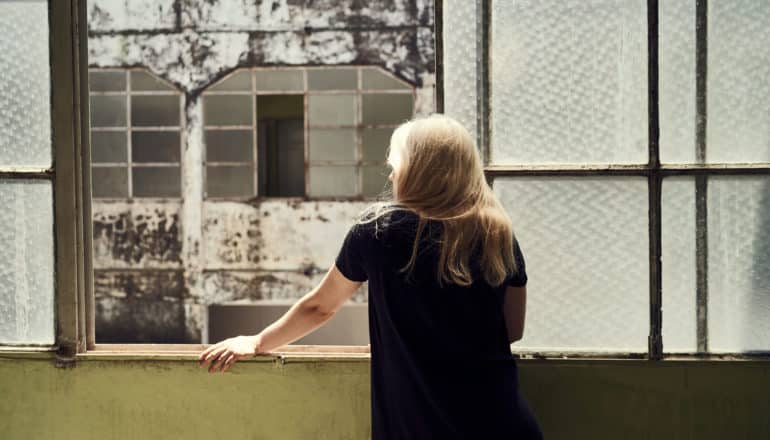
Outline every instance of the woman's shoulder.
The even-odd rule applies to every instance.
[[[361,233],[380,239],[392,232],[413,231],[420,218],[419,214],[412,210],[402,205],[394,203],[381,203],[368,206],[359,216],[354,227]]]

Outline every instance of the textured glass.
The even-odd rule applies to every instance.
[[[176,95],[157,95],[141,96],[133,95],[131,98],[131,120],[132,126],[180,126],[180,97]]]
[[[253,124],[252,115],[253,97],[250,95],[206,95],[204,99],[204,120],[206,125],[246,125],[250,126]]]
[[[696,235],[695,192],[694,179],[690,177],[668,177],[663,180],[662,199],[662,253],[661,257],[662,269],[662,331],[664,352],[695,352],[697,347],[696,284]]]
[[[309,122],[313,125],[354,125],[356,121],[356,95],[308,95],[309,117]]]
[[[659,69],[660,155],[661,161],[665,163],[693,163],[696,158],[695,133],[696,75],[695,11],[696,1],[664,1],[659,3]],[[667,349],[665,340],[663,349]]]
[[[333,128],[329,129],[323,128],[311,128],[309,131],[309,160],[352,161],[356,160],[356,146],[355,129],[351,128]]]
[[[368,165],[366,166],[362,166],[362,181],[363,185],[362,192],[364,196],[376,196],[382,193],[388,183],[388,177],[390,170],[388,166],[384,165]]]
[[[357,89],[357,69],[311,69],[307,71],[308,79],[308,90],[353,90]]]
[[[159,78],[147,72],[134,70],[130,74],[132,91],[176,91],[170,84]]]
[[[254,173],[251,166],[208,166],[206,170],[206,185],[207,197],[246,197],[254,195]]]
[[[248,92],[252,90],[252,78],[251,71],[247,70],[241,70],[225,78],[208,89],[210,91],[244,91]]]
[[[93,92],[107,92],[111,91],[124,92],[126,89],[126,73],[123,71],[107,71],[93,70],[89,72],[89,89]]]
[[[120,131],[91,131],[91,159],[93,163],[106,163],[104,162],[115,163],[126,162],[127,158],[127,132],[122,130]]]
[[[165,166],[161,167],[132,167],[133,197],[179,197],[181,192],[181,183],[180,168],[175,166]]]
[[[0,180],[0,204],[3,208],[0,218],[0,284],[0,343],[29,343],[54,344],[54,243],[52,186],[48,180]]]
[[[468,129],[475,139],[477,135],[477,104],[475,98],[477,94],[477,59],[479,55],[477,32],[477,2],[465,0],[445,0],[442,4],[443,20],[443,28],[450,31],[443,32],[444,104],[446,114],[454,117]]]
[[[770,15],[770,1],[734,0],[728,1],[708,2],[708,60],[707,93],[708,113],[707,136],[708,143],[706,157],[709,162],[770,162],[770,72],[770,27],[767,22]]]
[[[514,2],[497,0],[492,2],[491,47],[491,161],[495,163],[646,163],[648,159],[647,64],[647,14],[644,0],[614,1],[523,0]]]
[[[179,162],[181,154],[180,133],[177,131],[132,131],[132,162]]]
[[[366,90],[385,90],[389,89],[393,90],[398,89],[412,89],[409,85],[377,69],[362,69],[362,88]]]
[[[511,216],[516,234],[525,258],[528,276],[527,323],[524,337],[512,347],[537,350],[646,352],[649,327],[649,259],[647,182],[645,178],[573,177],[553,178],[524,177],[520,178],[495,178],[494,190]]]
[[[90,107],[91,125],[95,127],[125,127],[127,123],[126,112],[126,96],[122,95],[111,95],[107,96],[90,96]]]
[[[206,152],[206,160],[210,162],[252,162],[254,148],[253,141],[253,132],[244,130],[206,130],[205,134]]]
[[[710,351],[720,352],[770,351],[770,176],[715,176],[708,179],[708,335]]]
[[[92,167],[92,197],[97,198],[128,198],[128,176],[127,167]]]
[[[413,98],[411,94],[364,94],[362,97],[363,114],[362,118],[364,124],[376,125],[391,124],[399,124],[412,118],[413,110]]]
[[[387,152],[390,142],[390,138],[393,132],[394,128],[364,128],[362,136],[362,145],[363,161],[384,161],[386,158]]]
[[[309,170],[309,196],[316,197],[353,196],[357,194],[357,170],[355,166],[311,166]]]
[[[51,161],[50,77],[48,27],[48,1],[29,1],[27,2],[0,2],[0,29],[2,33],[0,40],[0,49],[2,53],[0,60],[0,165],[50,167]]]
[[[300,91],[304,90],[304,86],[303,71],[298,69],[277,69],[273,70],[260,70],[256,71],[256,85],[257,91]]]

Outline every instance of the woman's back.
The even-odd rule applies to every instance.
[[[372,440],[419,438],[459,439],[464,438],[542,438],[539,428],[519,393],[517,365],[510,352],[503,312],[505,285],[523,286],[526,282],[524,261],[517,244],[513,247],[519,270],[502,285],[494,289],[481,278],[476,258],[470,259],[474,282],[469,287],[451,284],[440,287],[436,279],[436,267],[438,260],[438,243],[442,234],[442,222],[429,220],[422,234],[410,279],[398,270],[409,262],[419,218],[414,212],[405,209],[389,213],[374,221],[352,226],[336,259],[337,268],[349,279],[357,281],[369,280],[369,322],[371,346]]]

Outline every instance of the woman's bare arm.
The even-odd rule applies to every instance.
[[[504,302],[504,313],[506,325],[508,333],[509,342],[512,343],[521,339],[523,335],[526,311],[526,286],[521,287],[507,286],[506,288]]]

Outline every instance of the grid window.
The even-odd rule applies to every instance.
[[[143,70],[131,69],[112,70],[92,69],[89,74],[91,117],[92,173],[93,198],[178,198],[181,194],[181,149],[183,134],[182,95],[169,84]]]
[[[287,197],[342,198],[375,197],[386,188],[388,171],[385,162],[390,135],[395,127],[413,116],[414,90],[412,86],[376,67],[347,67],[261,68],[238,70],[211,87],[204,95],[204,115],[206,150],[206,197],[211,198]]]

